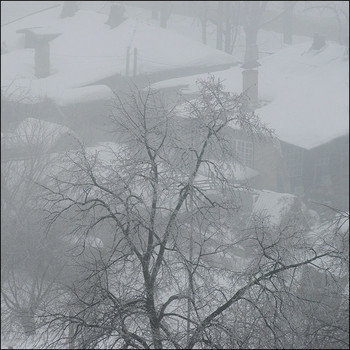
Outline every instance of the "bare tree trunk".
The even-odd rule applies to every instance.
[[[74,15],[77,11],[78,10],[77,1],[64,1],[63,4],[62,11],[60,15],[61,18],[70,17],[74,16]]]
[[[231,13],[232,5],[230,1],[226,1],[224,2],[225,6],[225,52],[230,53],[231,51],[232,36],[231,23]]]
[[[69,349],[75,349],[74,334],[74,324],[71,322],[69,325],[68,331],[69,333],[68,338],[69,336]],[[69,316],[71,317],[73,316],[73,312],[71,311],[70,310]]]
[[[202,42],[203,44],[207,44],[207,21],[208,20],[205,19],[201,20],[202,34]]]
[[[293,23],[293,9],[296,2],[294,1],[284,1],[283,27],[283,38],[284,44],[291,45],[292,43]]]
[[[166,28],[167,26],[167,22],[170,16],[170,2],[168,1],[162,1],[160,4],[160,25],[162,28]]]
[[[153,1],[152,8],[152,19],[157,20],[159,19],[159,2],[155,1]]]
[[[265,8],[266,2],[254,1],[255,2],[245,3],[244,12],[244,24],[243,26],[245,34],[245,39],[246,47],[243,68],[248,69],[243,72],[243,92],[246,92],[250,100],[250,107],[254,109],[258,103],[258,74],[257,67],[259,66],[258,59],[259,54],[258,52],[257,37],[262,14]]]
[[[217,29],[217,35],[216,48],[220,50],[222,50],[223,38],[223,1],[219,1],[218,4],[218,10]]]
[[[208,7],[206,2],[197,2],[197,4],[195,8],[198,14],[198,17],[201,23],[202,42],[203,44],[207,44],[207,33],[208,13]]]

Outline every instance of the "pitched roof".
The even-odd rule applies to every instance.
[[[349,130],[349,63],[346,54],[346,47],[333,43],[329,43],[319,51],[309,50],[312,41],[284,48],[277,52],[260,60],[261,64],[259,68],[259,98],[264,102],[264,106],[255,111],[269,127],[275,130],[280,140],[308,149],[318,146],[340,136],[348,134]],[[221,78],[227,91],[242,93],[242,68],[236,66],[227,70],[213,73],[217,77]],[[161,88],[181,86],[184,93],[194,93],[196,89],[195,81],[200,78],[205,78],[207,74],[195,75],[195,76],[172,79],[153,84],[153,88]]]
[[[30,103],[30,97],[34,96],[41,100],[47,97],[62,105],[71,102],[60,98],[65,94],[67,89],[82,89],[72,91],[78,99],[84,99],[89,92],[82,88],[117,74],[125,75],[127,51],[130,46],[130,73],[132,73],[133,59],[133,49],[137,47],[137,74],[150,74],[191,67],[207,67],[223,64],[233,64],[234,60],[232,56],[162,28],[148,25],[131,19],[127,19],[112,30],[106,23],[108,15],[86,10],[80,10],[72,17],[61,19],[59,15],[61,8],[57,7],[31,16],[6,26],[2,34],[2,38],[10,48],[20,37],[16,30],[33,27],[42,35],[46,33],[61,33],[61,35],[50,42],[51,75],[40,80],[34,77],[34,49],[17,49],[1,56],[2,73],[1,82],[7,96],[15,99],[25,94],[29,97],[26,102]],[[99,98],[111,98],[111,91],[108,87],[98,88]]]

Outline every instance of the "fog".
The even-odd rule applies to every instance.
[[[349,2],[341,1],[1,1],[1,348],[114,348],[165,348],[348,348],[349,210]]]

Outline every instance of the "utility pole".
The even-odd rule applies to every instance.
[[[242,73],[243,77],[243,92],[246,93],[249,98],[249,108],[254,110],[258,105],[258,67],[261,65],[258,61],[259,52],[257,42],[257,37],[262,15],[266,5],[266,3],[255,1],[244,3],[244,11],[243,15],[244,21],[245,42],[246,46],[244,61],[244,63],[241,67],[245,69]]]

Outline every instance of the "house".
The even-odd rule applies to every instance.
[[[144,86],[151,82],[202,72],[227,68],[236,63],[232,56],[164,29],[126,18],[112,26],[111,21],[111,14],[85,9],[77,10],[72,15],[62,18],[62,6],[54,6],[47,9],[8,24],[3,28],[2,39],[6,44],[7,52],[1,55],[2,71],[1,81],[2,89],[2,114],[3,128],[15,128],[19,121],[25,118],[28,109],[33,111],[30,116],[54,122],[59,122],[82,134],[84,138],[92,143],[95,139],[94,135],[100,130],[100,142],[106,135],[103,125],[103,118],[109,113],[111,100],[115,97],[114,92],[126,92],[132,85]],[[17,122],[13,123],[14,114]],[[89,132],[86,125],[91,126]]]
[[[306,45],[302,45],[286,49],[265,60],[267,70],[269,65],[279,66],[280,84],[273,82],[274,88],[280,91],[272,102],[257,110],[262,119],[274,127],[281,141],[281,147],[289,179],[291,192],[305,196],[313,201],[332,205],[342,209],[348,208],[349,185],[349,125],[348,121],[349,111],[349,83],[348,58],[345,47],[329,42],[322,50],[309,50]]]
[[[321,50],[311,50],[311,42],[287,47],[260,60],[259,75],[259,92],[260,106],[256,109],[256,113],[266,125],[274,130],[279,140],[279,144],[264,151],[265,146],[248,139],[246,135],[239,132],[232,136],[240,143],[246,163],[261,174],[251,184],[257,188],[262,188],[280,192],[289,192],[305,196],[311,200],[329,204],[344,209],[348,208],[349,182],[349,122],[349,73],[347,48],[335,43],[327,43]],[[183,93],[195,95],[196,91],[195,80],[207,77],[203,74],[190,77],[178,78],[153,84],[154,89],[180,89]],[[226,90],[237,93],[242,93],[242,69],[238,66],[224,71],[211,73],[222,80]]]
[[[109,139],[102,117],[109,113],[109,102],[114,96],[113,91],[126,91],[130,86],[130,75],[136,74],[132,79],[141,87],[151,82],[156,89],[164,89],[168,92],[180,89],[184,93],[195,94],[194,80],[207,75],[189,73],[222,69],[234,63],[231,56],[174,34],[164,29],[128,19],[111,28],[109,14],[88,10],[85,3],[85,9],[78,10],[71,17],[61,18],[61,7],[55,7],[4,27],[4,39],[9,38],[7,53],[2,55],[2,66],[8,67],[2,76],[2,104],[3,126],[17,125],[23,115],[61,122],[80,134],[92,143]],[[256,112],[267,125],[276,131],[279,141],[271,144],[251,140],[240,131],[233,130],[232,134],[242,163],[258,172],[256,176],[249,178],[249,184],[257,188],[304,195],[308,198],[346,208],[348,195],[348,59],[345,47],[334,43],[328,43],[319,50],[312,50],[310,41],[282,49],[260,60],[259,75],[259,105]],[[24,39],[23,28],[27,28],[24,32],[36,35],[60,35],[50,41],[50,75],[40,79],[35,78],[34,55],[32,48],[24,48]],[[238,93],[242,92],[242,69],[237,66],[212,73],[223,80],[227,90]],[[39,28],[32,28],[35,22]]]

